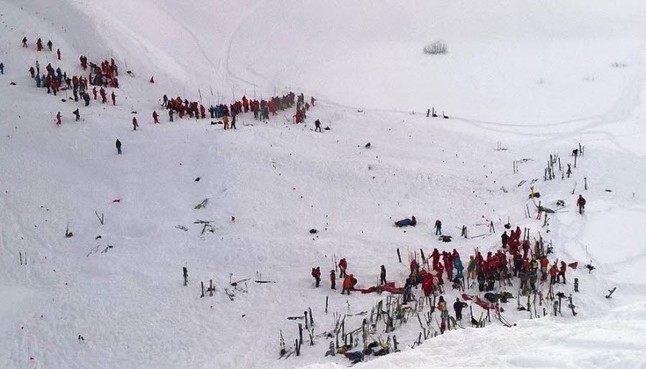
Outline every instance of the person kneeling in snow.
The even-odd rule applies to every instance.
[[[395,226],[398,227],[415,226],[416,224],[416,220],[415,216],[410,217],[412,218],[408,218],[400,220],[395,222]]]

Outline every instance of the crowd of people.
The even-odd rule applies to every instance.
[[[225,129],[235,129],[236,118],[239,114],[252,112],[255,120],[268,120],[272,116],[277,116],[279,111],[288,110],[296,106],[296,110],[293,116],[295,123],[302,123],[306,118],[307,112],[315,103],[316,99],[311,97],[310,102],[306,102],[303,94],[297,95],[290,91],[287,95],[277,96],[267,99],[250,99],[245,96],[229,104],[221,104],[211,105],[207,108],[201,103],[197,101],[190,101],[183,97],[170,98],[164,94],[162,98],[162,107],[167,110],[170,123],[174,121],[175,117],[193,119],[221,119]]]

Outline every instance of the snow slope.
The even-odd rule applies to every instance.
[[[494,252],[506,220],[554,243],[555,258],[597,266],[593,274],[580,267],[567,276],[580,278],[581,292],[573,295],[578,314],[528,320],[528,313],[515,310],[515,299],[506,305],[505,317],[518,325],[507,329],[495,320],[486,328],[451,331],[409,350],[420,331],[414,321],[396,330],[402,352],[361,364],[367,367],[645,367],[646,281],[639,268],[646,258],[643,241],[646,207],[641,189],[645,178],[646,7],[641,1],[465,2],[414,1],[404,8],[399,2],[279,1],[172,2],[168,1],[0,0],[0,61],[6,65],[0,80],[0,113],[0,294],[0,368],[192,368],[341,367],[349,362],[344,357],[323,358],[329,341],[318,336],[314,346],[304,345],[302,356],[278,360],[280,329],[289,348],[298,334],[297,323],[286,318],[313,309],[316,335],[334,328],[333,312],[352,314],[370,310],[383,296],[330,293],[326,277],[334,258],[346,257],[362,288],[377,283],[381,263],[398,286],[406,279],[408,259],[422,248],[428,256],[434,247],[459,250],[463,259],[475,249]],[[292,111],[282,113],[265,124],[243,114],[234,133],[201,121],[179,121],[153,126],[151,115],[164,94],[200,100],[206,105],[242,97],[281,95],[291,90],[320,99],[305,125],[291,125]],[[78,55],[97,61],[113,57],[124,72],[115,108],[94,102],[80,110],[84,120],[75,124],[71,111],[81,105],[37,90],[25,71],[37,60],[79,75]],[[543,181],[543,171],[550,154],[559,154],[564,165],[579,142],[587,148],[570,178]],[[531,180],[547,207],[562,199],[566,204],[544,228],[527,197]],[[63,54],[62,62],[33,48],[35,38],[51,39]],[[446,40],[450,53],[439,58],[422,54],[423,46],[438,39]],[[434,219],[440,219],[455,241],[446,245],[431,235]],[[392,221],[415,214],[421,223],[414,229],[392,228]],[[200,298],[199,282],[214,280],[215,296]],[[324,275],[322,287],[315,290],[309,272],[320,265]],[[580,216],[573,205],[579,192],[589,200],[585,215]],[[425,118],[425,111],[431,106],[452,116],[449,120]],[[245,279],[232,302],[225,294],[231,280]],[[196,219],[213,220],[214,233],[202,234]],[[458,239],[463,224],[482,238]],[[332,129],[321,134],[312,132],[314,118]],[[363,316],[348,316],[348,327],[359,327]],[[117,137],[123,142],[124,155],[117,156],[113,145]],[[188,267],[190,285],[184,288],[180,268]],[[489,235],[484,220],[493,220],[498,234]],[[55,128],[52,118],[61,110],[64,125]],[[132,111],[142,128],[131,132]],[[512,174],[512,161],[523,159],[518,172]],[[30,49],[19,47],[23,35],[30,39]],[[618,287],[612,299],[602,298],[614,285]],[[257,276],[277,283],[253,284]],[[400,248],[405,263],[398,263],[395,249]],[[574,293],[570,284],[558,288],[567,294]],[[532,219],[523,216],[526,205],[532,208]],[[94,212],[105,215],[105,225],[99,223]],[[208,197],[206,209],[193,207]],[[75,236],[63,237],[67,226]],[[19,265],[26,252],[28,265]]]

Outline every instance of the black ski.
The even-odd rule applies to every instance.
[[[613,288],[607,291],[609,291],[609,294],[604,297],[608,299],[609,299],[615,291],[617,287],[615,287]]]

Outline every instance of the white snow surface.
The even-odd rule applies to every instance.
[[[646,368],[646,359],[646,217],[646,3],[640,0],[489,1],[306,1],[0,0],[0,60],[5,66],[0,89],[0,368],[341,368],[350,364],[344,356],[324,357],[330,340],[317,335],[334,328],[333,313],[354,314],[369,310],[388,295],[354,293],[347,297],[329,289],[327,276],[335,258],[345,257],[361,288],[376,285],[382,263],[399,287],[405,282],[410,258],[423,251],[458,249],[465,263],[474,250],[497,251],[504,223],[529,229],[532,241],[541,236],[555,247],[550,258],[580,263],[555,290],[573,295],[578,315],[573,316],[564,301],[562,316],[533,317],[516,309],[516,298],[503,305],[505,318],[517,325],[508,329],[495,319],[484,328],[465,327],[434,337],[411,349],[421,330],[416,317],[396,329],[400,351],[356,365],[364,368],[485,367],[522,368]],[[247,97],[265,98],[291,91],[318,98],[305,124],[292,124],[293,109],[260,123],[248,113],[239,117],[237,131],[225,131],[207,120],[169,119],[159,106],[163,93],[211,104]],[[63,91],[57,98],[36,87],[26,70],[37,61],[80,75],[79,55],[96,62],[113,57],[122,71],[116,106],[74,103]],[[289,349],[298,335],[296,316],[312,308],[316,344],[310,346],[306,331],[301,355],[278,360],[280,330]],[[563,166],[574,161],[570,153],[579,143],[586,148],[570,178],[542,179],[550,154],[559,156]],[[556,210],[545,227],[529,197],[531,180],[543,205]],[[444,39],[450,52],[440,56],[423,55],[423,46]],[[61,62],[50,52],[36,52],[34,45],[38,36],[62,50]],[[431,231],[436,218],[454,241],[442,244]],[[393,228],[393,221],[415,215],[419,222],[415,228]],[[215,295],[200,298],[200,280],[215,283]],[[587,197],[586,212],[580,216],[574,206],[578,193]],[[323,285],[315,289],[310,270],[321,265]],[[347,329],[359,328],[364,315],[347,316]],[[213,221],[214,232],[202,234],[197,219]],[[430,106],[451,119],[425,118]],[[459,238],[460,226],[467,225],[475,238]],[[384,340],[389,336],[380,324],[372,338]],[[331,130],[313,133],[315,118]],[[161,112],[161,125],[152,125],[152,110]],[[460,295],[446,284],[448,303]],[[123,156],[116,155],[115,139],[123,141]],[[79,106],[83,120],[75,122],[71,112]],[[189,285],[183,286],[182,267],[188,267]],[[63,126],[53,125],[57,111],[63,113]],[[142,127],[131,131],[133,111]],[[490,234],[485,223],[492,219],[497,233]],[[229,281],[251,278],[234,289]],[[573,292],[573,278],[580,280],[580,293]],[[20,47],[23,35],[29,37],[29,49]],[[479,318],[484,310],[473,304],[473,315]],[[583,266],[589,262],[597,268],[590,274]],[[613,286],[618,288],[610,299],[603,298]],[[254,284],[257,277],[277,283]],[[518,173],[511,171],[514,160],[520,161]],[[223,288],[235,290],[232,302]],[[205,209],[193,208],[208,197]],[[105,215],[101,226],[94,212]]]

